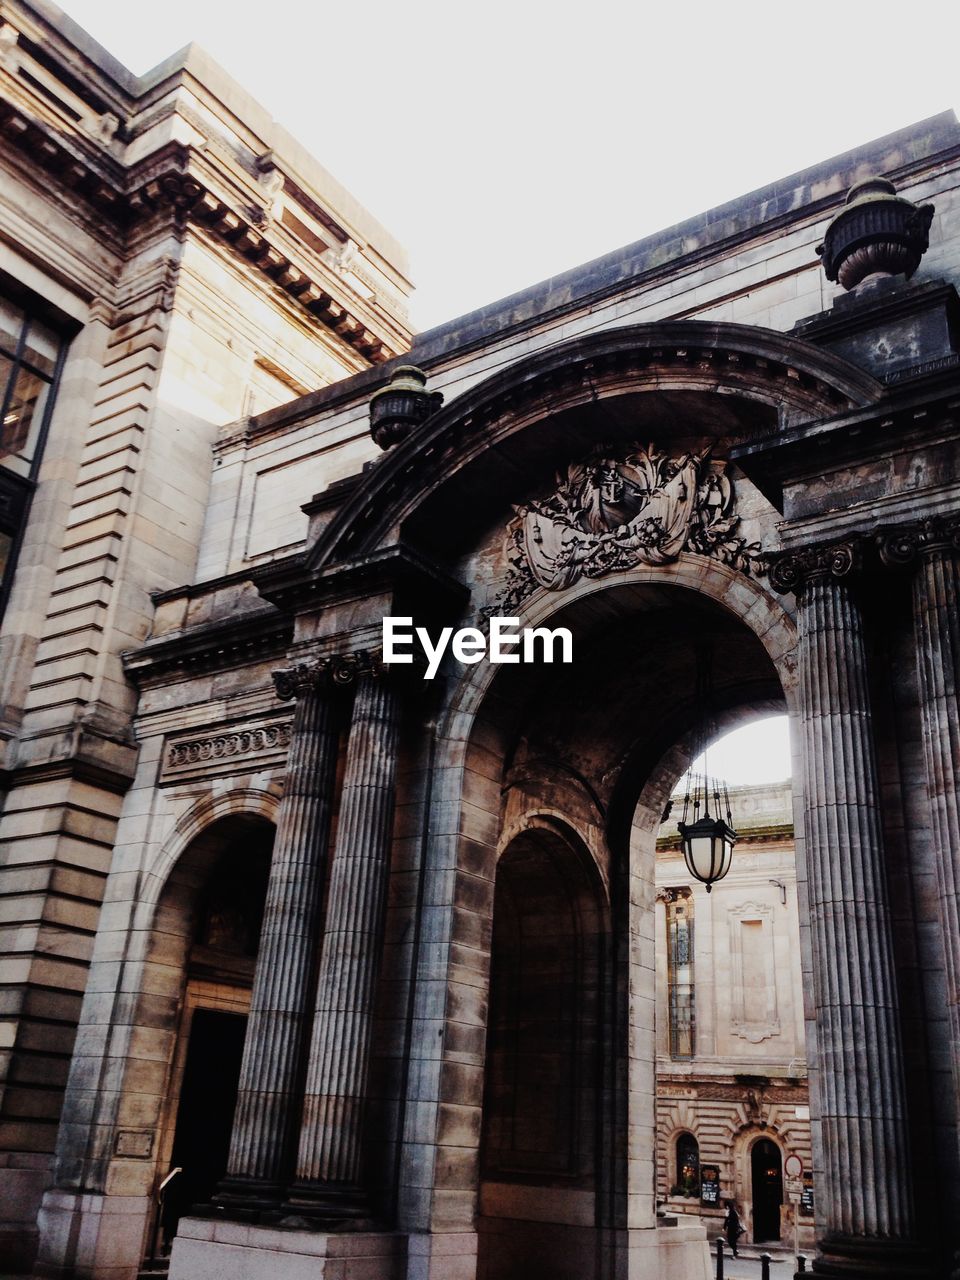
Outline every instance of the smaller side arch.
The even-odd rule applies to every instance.
[[[145,867],[140,903],[145,907],[155,908],[169,878],[186,850],[222,819],[233,817],[245,817],[261,818],[276,826],[281,798],[276,792],[252,788],[241,788],[218,795],[208,795],[197,801],[177,822],[173,831]]]

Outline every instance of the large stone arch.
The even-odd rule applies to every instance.
[[[392,540],[409,516],[451,477],[541,419],[577,405],[593,404],[632,392],[685,393],[730,397],[754,404],[760,434],[771,434],[780,423],[822,418],[874,403],[883,392],[880,383],[862,370],[810,344],[773,331],[742,325],[686,320],[614,328],[574,338],[517,361],[454,398],[403,443],[381,458],[364,478],[351,501],[322,533],[307,557],[314,568],[368,552]]]
[[[414,1232],[435,1231],[440,1220],[469,1234],[471,1212],[471,1150],[476,1150],[469,1114],[481,1102],[466,1090],[454,1100],[440,1088],[446,1072],[485,1031],[485,987],[489,974],[489,930],[497,854],[519,827],[504,806],[511,778],[511,734],[515,732],[517,709],[495,668],[481,663],[451,681],[437,719],[434,812],[428,836],[426,878],[445,890],[424,904],[423,935],[448,940],[450,954],[461,957],[442,973],[423,974],[416,987],[415,1025],[424,1032],[414,1045],[412,1069],[419,1092],[414,1112],[421,1131],[429,1110],[425,1088],[433,1074],[436,1080],[435,1147],[428,1175],[430,1190],[401,1184],[401,1225]],[[563,593],[538,591],[523,603],[523,625],[587,624],[598,608],[640,612],[645,592],[652,590],[711,611],[747,636],[769,666],[766,694],[794,709],[796,623],[784,603],[761,582],[709,558],[684,553],[673,565],[642,567],[594,581],[582,580]],[[650,874],[628,887],[618,875],[619,909],[650,936],[641,964],[644,974],[620,976],[619,1001],[628,985],[653,1009],[652,926],[641,923],[653,904],[652,846],[655,829],[643,858]],[[654,1223],[654,1143],[644,1158],[635,1149],[611,1178],[609,1205],[630,1196],[640,1222]],[[653,791],[675,778],[690,747],[689,726],[650,762],[645,795],[638,779],[631,802],[653,812]],[[631,1094],[626,1082],[633,1069],[623,1054],[611,1066],[608,1088],[622,1091],[626,1107],[644,1107],[643,1089],[652,1090],[654,1060],[652,1053],[641,1065],[649,1078]],[[609,812],[581,778],[569,774],[560,784],[604,835]],[[456,1110],[459,1128],[448,1118]],[[614,1229],[612,1209],[606,1223]],[[609,867],[600,871],[609,882]]]

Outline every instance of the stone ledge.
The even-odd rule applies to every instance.
[[[279,1273],[286,1280],[401,1280],[406,1270],[406,1237],[403,1233],[327,1232],[259,1226],[205,1218],[185,1218],[180,1221],[170,1260],[170,1280],[276,1280]]]

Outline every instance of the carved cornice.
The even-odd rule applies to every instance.
[[[325,279],[296,264],[267,238],[264,230],[270,225],[261,208],[250,207],[241,212],[231,207],[195,175],[184,171],[185,157],[131,191],[126,202],[132,218],[147,216],[159,208],[172,208],[187,221],[201,226],[257,268],[307,311],[372,364],[384,363],[400,350],[387,347],[382,338],[371,331],[362,319],[324,287]]]
[[[80,144],[73,146],[6,100],[0,103],[0,133],[35,165],[81,196],[112,221],[123,228],[166,208],[184,220],[200,225],[256,267],[313,316],[371,364],[381,364],[400,352],[401,345],[389,346],[353,310],[324,287],[327,278],[294,264],[257,226],[267,227],[270,221],[262,207],[250,206],[239,212],[213,192],[198,174],[188,171],[192,157],[189,149],[175,143],[129,171],[99,149],[93,156]]]
[[[283,610],[312,609],[344,601],[365,598],[376,594],[405,592],[408,597],[430,601],[435,608],[440,602],[451,608],[459,608],[469,596],[469,590],[443,568],[404,543],[379,548],[369,555],[335,564],[319,572],[312,567],[312,552],[298,553],[253,570],[250,576],[260,595]],[[407,605],[400,612],[409,612]]]
[[[665,1082],[657,1084],[657,1096],[664,1098],[680,1098],[748,1104],[754,1109],[759,1105],[796,1104],[806,1104],[809,1100],[807,1085],[783,1084],[785,1085],[769,1084],[763,1087],[758,1097],[756,1089],[744,1084],[695,1079],[684,1087]]]
[[[825,413],[874,402],[883,393],[879,382],[831,355],[829,364],[810,359],[813,348],[768,331],[699,320],[658,322],[582,335],[525,358],[451,400],[406,441],[383,456],[365,476],[357,504],[349,504],[322,533],[312,554],[317,564],[370,549],[414,507],[419,496],[446,482],[455,460],[467,456],[478,439],[489,449],[534,419],[579,403],[592,405],[599,396],[645,388],[743,391],[748,397],[783,406],[820,420]],[[432,367],[430,344],[414,344],[410,355],[428,372]]]
[[[190,677],[201,673],[254,663],[277,657],[288,649],[292,638],[293,623],[272,613],[243,620],[230,619],[221,623],[163,639],[149,642],[139,650],[122,654],[125,673],[139,686],[152,682],[163,682]]]

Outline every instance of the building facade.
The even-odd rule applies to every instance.
[[[690,877],[680,850],[678,798],[657,839],[656,881],[657,1061],[657,1195],[664,1213],[698,1216],[712,1240],[720,1233],[728,1199],[736,1203],[750,1243],[798,1247],[806,1254],[814,1253],[812,1154],[800,952],[800,924],[791,787],[789,783],[731,788],[730,797],[738,839],[729,873],[710,890]]]
[[[0,1053],[0,1242],[15,1265],[28,1265],[35,1250],[40,1197],[50,1180],[62,1098],[124,795],[134,774],[137,750],[130,728],[137,697],[122,669],[121,653],[147,638],[154,607],[150,595],[191,580],[210,505],[211,449],[222,426],[375,365],[407,347],[410,333],[405,307],[410,290],[403,251],[350,196],[199,50],[190,48],[142,79],[131,76],[52,5],[4,4],[0,40],[0,220],[0,393],[4,400],[0,450],[0,737],[3,1032]],[[267,523],[249,530],[254,541],[287,536]]]
[[[958,654],[956,566],[960,125],[947,112],[413,339],[403,317],[404,258],[386,234],[196,49],[135,80],[42,0],[6,5],[1,29],[5,430],[4,792],[4,1238],[19,1264],[47,1276],[133,1280],[158,1230],[173,1233],[172,1280],[276,1274],[494,1280],[511,1275],[706,1278],[704,1227],[657,1216],[657,835],[665,802],[693,752],[698,652],[710,648],[719,726],[786,709],[795,730],[794,821],[818,1275],[946,1278],[958,1240]],[[572,661],[548,661],[542,634],[527,665],[477,660],[502,617],[570,633]],[[384,643],[383,618],[410,619],[433,646],[463,630],[437,666]],[[742,919],[741,955],[763,941],[762,915]],[[749,1032],[766,988],[743,993]]]

